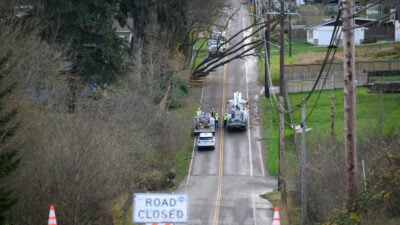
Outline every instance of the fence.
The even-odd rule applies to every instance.
[[[311,91],[316,81],[323,64],[299,64],[297,65],[285,65],[285,75],[286,90],[290,93]],[[368,83],[368,73],[374,73],[381,72],[400,71],[400,60],[380,60],[382,61],[355,62],[356,74],[356,85],[361,86]],[[343,63],[333,63],[330,67],[330,73],[323,72],[319,81],[316,86],[317,90],[322,89],[331,89],[333,85],[336,88],[344,88],[343,71]],[[332,83],[332,76],[334,80]]]

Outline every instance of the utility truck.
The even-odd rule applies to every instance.
[[[247,129],[248,121],[248,101],[244,99],[242,99],[242,93],[240,92],[234,92],[234,96],[233,99],[229,99],[227,103],[226,111],[227,117],[227,121],[224,121],[225,128],[228,130],[245,130]]]
[[[201,133],[215,133],[215,120],[211,115],[210,113],[200,112],[199,114],[194,117],[194,135],[197,135]]]

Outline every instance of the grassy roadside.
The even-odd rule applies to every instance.
[[[384,134],[388,134],[394,129],[400,130],[400,125],[398,122],[400,119],[400,94],[369,94],[366,87],[358,87],[356,92],[357,136],[361,140],[365,137],[372,127],[381,127],[380,133]],[[263,124],[266,167],[270,175],[277,177],[278,169],[279,129],[278,108],[277,99],[272,96],[268,99],[263,99],[261,103]],[[330,107],[331,97],[331,93],[328,89],[327,91],[315,92],[307,103],[306,110],[309,117],[305,124],[312,129],[309,136],[313,133],[329,136],[331,123],[330,120],[331,111]],[[309,44],[296,41],[292,46],[292,57],[285,55],[285,64],[295,64],[320,63],[325,56],[326,48],[313,46]],[[385,43],[365,46],[360,46],[356,48],[357,60],[364,61],[382,59],[391,59],[400,57],[398,53],[393,54],[400,46],[398,43]],[[336,139],[344,139],[344,112],[343,101],[344,97],[343,88],[334,90],[335,101],[334,114],[334,128]],[[294,139],[292,131],[289,125],[289,120],[286,115],[285,138],[285,164],[288,170],[294,165],[298,165],[298,156],[293,143]],[[275,86],[279,85],[279,51],[271,49],[271,65],[272,81]],[[291,218],[286,217],[288,212],[282,212],[281,217],[282,224],[289,224],[284,221],[299,221],[298,208],[291,208],[290,212]],[[309,93],[297,93],[295,94],[290,94],[289,97],[293,110]],[[274,191],[266,197],[274,203],[279,205],[280,192]],[[259,65],[260,77],[259,81],[264,84],[264,61],[260,60]],[[299,124],[301,120],[301,108],[293,113],[293,117],[296,124]],[[343,49],[339,48],[336,54],[337,60],[341,60]],[[288,200],[289,208],[294,207],[290,198]],[[399,79],[399,77],[390,77],[389,79],[394,80]],[[285,52],[287,53],[289,47],[285,46]]]
[[[362,129],[373,123],[379,122],[387,124],[384,128],[385,132],[389,131],[391,126],[398,118],[400,111],[400,95],[392,94],[385,94],[379,95],[367,93],[367,89],[360,86],[357,90],[357,126],[362,134]],[[265,146],[267,158],[266,159],[268,172],[272,175],[277,175],[277,158],[278,154],[277,149],[279,145],[278,140],[279,136],[278,131],[278,118],[277,103],[272,95],[270,99],[264,99],[261,104],[263,111],[263,123]],[[325,54],[326,48],[324,47],[313,46],[307,43],[295,40],[292,45],[292,57],[285,56],[285,64],[294,64],[302,59],[301,63],[306,63],[305,57],[312,63],[321,62]],[[324,132],[330,129],[330,91],[323,91],[310,120],[307,125],[319,132]],[[392,54],[383,54],[386,52],[392,52],[399,48],[399,44],[393,43],[379,44],[356,47],[357,60],[371,60],[382,59],[381,56],[385,56],[384,59],[390,59],[395,58]],[[340,139],[343,132],[343,89],[336,89],[335,94],[335,131]],[[278,86],[279,82],[279,51],[271,50],[271,75],[274,86]],[[300,93],[298,94],[290,94],[290,100],[293,106],[300,103],[301,101],[308,93]],[[262,58],[259,62],[260,79],[260,83],[264,83],[264,62]],[[318,93],[315,93],[310,99],[307,107],[309,112],[312,108],[312,104],[316,102]],[[286,127],[285,138],[289,140],[294,139],[289,126]],[[295,122],[299,123],[301,116],[301,109],[293,113]],[[336,55],[342,55],[342,49],[339,49]],[[396,58],[399,58],[399,53]],[[374,52],[372,55],[371,50]]]

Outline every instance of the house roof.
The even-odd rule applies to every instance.
[[[313,29],[317,27],[324,26],[334,26],[336,22],[336,20],[334,19],[325,19],[319,22],[305,27],[305,29]],[[375,19],[359,18],[355,18],[355,23],[356,25],[361,27],[366,24],[372,22],[376,21]],[[337,25],[341,26],[342,24],[342,20],[339,20],[338,22],[339,24]]]
[[[116,31],[118,33],[131,33],[133,29],[133,18],[127,18],[124,26],[121,26],[118,20],[114,20],[112,26]]]

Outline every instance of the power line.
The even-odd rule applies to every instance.
[[[339,31],[340,19],[341,14],[341,10],[339,10],[336,18],[335,23],[334,29],[331,37],[330,44],[320,71],[315,82],[314,83],[312,89],[308,94],[304,101],[296,105],[297,109],[290,110],[284,109],[284,112],[288,113],[292,113],[300,109],[302,105],[307,103],[311,96],[314,92],[321,78],[325,68],[328,65],[328,69],[327,69],[325,78],[322,86],[319,92],[317,99],[314,103],[309,114],[307,115],[305,123],[308,120],[317,104],[323,88],[325,85],[327,77],[329,73],[330,68],[333,62],[334,56],[337,50],[339,39],[341,35],[341,30]],[[370,8],[382,2],[383,0],[374,3],[370,6],[366,7],[362,10],[358,12],[365,11]],[[381,17],[382,19],[388,17],[397,12],[393,12],[388,15]],[[277,103],[276,94],[273,92],[275,103]],[[330,59],[330,55],[333,48],[334,50],[333,56]],[[350,17],[343,17],[346,18],[354,18],[357,14],[357,13]],[[371,22],[366,24],[376,23],[376,21]],[[355,29],[359,27],[356,26],[351,28]],[[270,83],[272,87],[272,80]],[[273,105],[272,100],[271,101],[271,105]],[[338,31],[340,34],[338,36]]]

